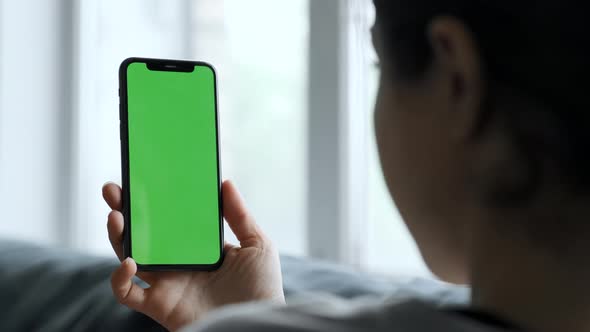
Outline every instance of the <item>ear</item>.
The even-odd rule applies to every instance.
[[[434,54],[434,63],[440,73],[441,85],[449,106],[449,114],[446,115],[452,125],[452,133],[455,137],[463,139],[472,136],[482,115],[482,102],[484,87],[484,82],[481,69],[481,60],[474,37],[471,32],[462,22],[455,18],[446,16],[442,16],[434,19],[429,26],[428,35]]]

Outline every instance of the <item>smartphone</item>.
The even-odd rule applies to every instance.
[[[223,234],[216,73],[212,65],[202,62],[140,58],[130,58],[123,61],[119,69],[120,127],[122,162],[123,215],[125,220],[124,243],[125,256],[134,258],[140,270],[215,270],[220,266],[223,258]]]

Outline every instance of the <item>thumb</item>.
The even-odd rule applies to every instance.
[[[230,228],[240,243],[240,247],[261,247],[264,241],[264,236],[255,221],[246,208],[244,201],[234,184],[230,181],[225,181],[222,185],[223,211],[224,216]]]

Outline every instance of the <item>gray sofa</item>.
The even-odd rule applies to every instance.
[[[8,240],[0,240],[0,331],[163,331],[164,329],[150,319],[118,304],[111,294],[109,280],[111,272],[118,263],[115,259],[96,257],[61,249],[49,248]],[[361,296],[380,296],[418,297],[442,303],[463,304],[468,297],[468,288],[451,286],[430,280],[411,278],[394,278],[361,274],[337,265],[284,256],[282,260],[285,293],[288,301],[294,296],[312,293],[326,293],[345,298],[353,298]]]

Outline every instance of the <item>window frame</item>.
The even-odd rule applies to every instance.
[[[308,253],[310,257],[334,261],[364,269],[368,244],[365,224],[368,219],[367,193],[368,189],[368,160],[367,141],[369,126],[366,107],[369,96],[367,81],[368,60],[365,50],[369,45],[367,39],[369,0],[342,0],[316,1],[310,0],[309,103],[308,148]]]

